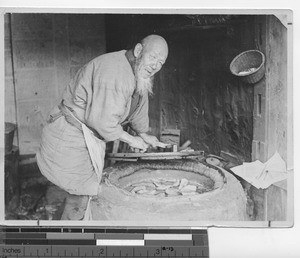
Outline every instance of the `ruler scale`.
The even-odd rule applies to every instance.
[[[205,258],[209,257],[209,251],[207,230],[191,229],[170,229],[124,228],[120,229],[106,228],[61,228],[59,232],[56,230],[60,228],[44,228],[40,227],[34,228],[1,227],[0,230],[0,239],[2,240],[0,246],[0,257],[6,258],[21,257],[41,257],[45,258],[50,257],[113,257],[117,258],[126,257],[183,257],[187,258],[192,257],[200,257]]]
[[[170,246],[169,247],[155,246],[147,246],[143,247],[137,246],[100,246],[102,247],[89,246],[88,248],[85,246],[72,246],[68,247],[62,246],[38,246],[38,247],[26,245],[24,246],[8,245],[6,246],[1,246],[1,251],[0,253],[1,257],[116,257],[114,258],[123,257],[183,257],[187,258],[192,257],[198,257],[205,258],[209,256],[208,248],[202,247],[184,247],[178,246],[174,247]]]

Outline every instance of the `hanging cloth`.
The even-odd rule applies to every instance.
[[[82,130],[91,161],[98,179],[99,185],[101,182],[103,169],[104,165],[105,151],[106,145],[105,141],[97,137],[94,132],[83,123],[62,103],[59,106],[59,108],[65,117],[67,121],[78,128]],[[87,205],[87,206],[83,220],[92,220],[91,206],[90,203],[92,199],[92,196],[90,196]]]

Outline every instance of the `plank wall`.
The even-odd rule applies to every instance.
[[[104,19],[104,15],[87,15],[48,14],[14,13],[16,14],[5,14],[5,108],[5,121],[17,123],[18,127],[19,145],[21,154],[34,154],[39,145],[43,124],[44,126],[47,115],[53,106],[59,103],[63,91],[70,79],[80,67],[93,58],[106,52],[106,47]]]
[[[254,26],[253,17],[247,16],[240,17],[239,22],[226,26],[212,26],[208,27],[202,26],[186,29],[179,24],[187,17],[180,15],[147,15],[110,15],[106,16],[107,34],[107,46],[110,52],[131,46],[133,42],[149,34],[154,33],[161,35],[167,40],[169,47],[169,55],[167,61],[160,72],[156,76],[154,90],[155,95],[150,101],[150,123],[157,137],[163,129],[179,129],[181,133],[181,144],[188,140],[192,141],[192,148],[219,155],[222,150],[238,156],[243,160],[250,161],[252,148],[253,126],[253,86],[244,84],[230,73],[229,64],[236,55],[243,51],[254,48]]]

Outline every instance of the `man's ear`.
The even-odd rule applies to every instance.
[[[136,59],[137,58],[140,56],[140,55],[142,51],[143,47],[141,43],[138,43],[135,47],[133,53]]]

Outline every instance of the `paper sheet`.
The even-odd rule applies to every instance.
[[[257,188],[261,188],[264,189],[270,186],[271,184],[287,179],[287,170],[285,161],[281,157],[277,151],[267,162],[263,163],[258,160],[250,163],[243,163],[242,165],[231,168],[232,171],[237,175],[241,177],[250,183]]]

